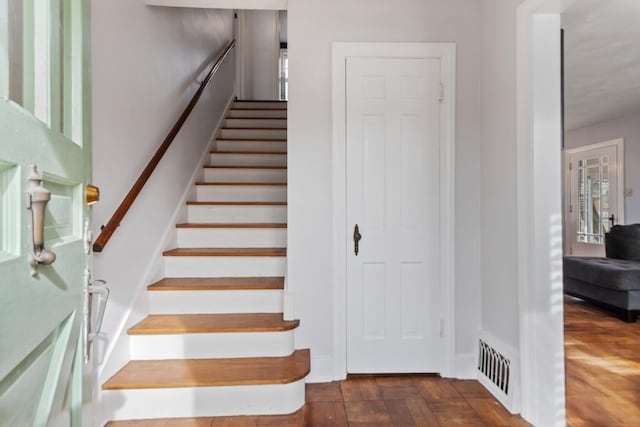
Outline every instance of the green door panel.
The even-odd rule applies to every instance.
[[[89,0],[0,0],[0,139],[0,426],[84,425],[83,405],[91,395],[91,389],[83,389],[84,379],[90,375],[90,364],[85,363],[85,328],[86,290],[91,268],[91,252],[84,233],[89,227],[90,212],[84,201],[84,193],[91,176],[89,46]],[[43,178],[42,186],[52,194],[47,205],[44,224],[44,246],[55,253],[56,259],[52,265],[39,265],[34,277],[29,264],[32,227],[32,211],[27,209],[25,197],[31,165],[35,165]]]

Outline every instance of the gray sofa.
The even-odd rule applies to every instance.
[[[628,322],[635,322],[640,310],[640,223],[626,226],[614,226],[605,237],[606,258],[584,257],[564,257],[563,269],[564,277],[564,292],[569,295],[574,296],[615,311],[624,320]]]

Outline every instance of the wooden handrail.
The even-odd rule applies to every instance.
[[[232,40],[220,55],[187,106],[179,117],[158,149],[127,194],[117,209],[107,223],[102,229],[100,234],[93,245],[93,251],[98,253],[102,251],[129,210],[139,194],[179,132],[212,78],[221,66],[228,55],[235,46],[236,41]]]

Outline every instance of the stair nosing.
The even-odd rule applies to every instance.
[[[284,229],[288,228],[287,223],[178,223],[175,228],[188,229],[206,228],[215,229],[222,229],[226,228],[231,229]]]
[[[234,165],[205,165],[204,168],[207,169],[255,169],[276,170],[286,170],[288,166],[254,166]]]
[[[308,349],[294,351],[291,355],[282,357],[223,358],[217,359],[178,359],[156,360],[131,360],[121,369],[102,385],[102,390],[124,390],[178,388],[207,387],[257,385],[280,384],[291,384],[304,378],[310,373],[310,355]],[[242,369],[242,365],[253,366],[258,365],[263,372],[275,373],[279,375],[265,375],[232,379],[224,376],[217,378],[193,378],[197,370],[208,364],[221,365],[215,369],[208,367],[208,371],[227,372],[231,371],[228,365],[236,363]],[[140,367],[148,369],[148,365],[153,365],[164,372],[171,372],[175,374],[176,368],[183,369],[186,361],[192,365],[188,375],[171,381],[161,381],[151,378],[140,378],[136,381],[121,381],[119,376],[127,375],[130,370],[136,370]]]
[[[221,131],[230,130],[245,130],[266,131],[285,131],[289,129],[285,127],[283,128],[260,128],[232,127],[221,127],[220,129]]]
[[[283,117],[226,117],[226,120],[287,120],[287,118]]]
[[[127,335],[176,335],[187,334],[220,333],[284,332],[296,329],[300,323],[298,319],[292,320],[286,320],[282,319],[282,313],[242,313],[220,314],[150,314],[127,331]],[[143,325],[151,319],[156,319],[160,322],[162,318],[183,320],[184,324],[179,327],[165,325],[164,327],[159,326],[151,327]],[[206,327],[208,326],[191,327],[187,326],[188,321],[194,319],[206,319],[219,325]],[[243,318],[256,318],[253,325],[245,323],[242,327],[235,323],[239,321],[238,317]],[[272,318],[276,316],[281,317],[275,323]],[[266,322],[272,322],[273,324],[269,326],[262,326]],[[225,324],[225,319],[227,326],[220,326]]]
[[[284,290],[284,276],[256,276],[254,277],[212,277],[206,278],[198,277],[194,278],[188,277],[176,277],[164,278],[155,282],[147,287],[148,291],[226,291],[230,290],[234,291],[255,290]],[[218,282],[218,284],[213,283]]]
[[[258,138],[216,138],[216,141],[221,142],[231,141],[232,142],[249,142],[247,141],[256,142],[286,142],[289,140],[280,138],[280,139]]]
[[[288,202],[273,202],[251,201],[188,201],[187,204],[189,206],[287,206]]]
[[[259,248],[176,248],[169,250],[163,252],[163,256],[170,257],[286,257],[286,248],[264,248]],[[215,250],[218,252],[211,252],[211,250]]]
[[[194,185],[207,186],[226,186],[224,185],[231,186],[287,186],[287,182],[216,182],[199,181]]]
[[[281,152],[283,151],[222,151],[212,150],[211,149],[210,154],[225,154],[236,155],[240,154],[251,155],[287,155],[287,151]]]

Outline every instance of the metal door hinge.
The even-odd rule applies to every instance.
[[[439,102],[442,103],[444,102],[444,84],[441,82],[439,85]]]

